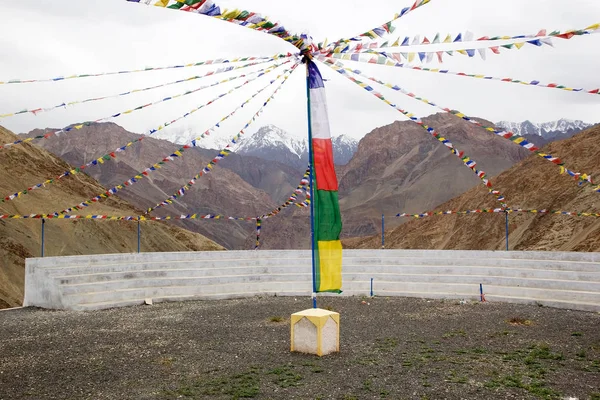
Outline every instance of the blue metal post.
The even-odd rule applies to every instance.
[[[372,297],[374,296],[373,291],[373,278],[371,278],[370,283],[370,296]]]
[[[506,244],[506,251],[509,251],[509,215],[508,211],[505,211],[505,226]]]
[[[310,184],[310,194],[311,198],[310,207],[311,233],[312,275],[313,290],[312,299],[313,308],[317,308],[317,300],[316,293],[317,295],[316,276],[316,247],[314,229],[314,206],[315,202],[314,191],[314,181],[315,183],[314,174],[313,157],[312,134],[311,104],[310,97],[310,81],[308,65],[308,59],[305,57],[306,69],[306,86],[307,104],[308,126],[309,159],[310,169],[310,174],[309,178]]]
[[[44,257],[44,253],[45,253],[44,249],[45,245],[45,219],[42,219],[41,234],[41,257]]]
[[[137,229],[137,252],[140,253],[141,251],[141,232],[140,219],[138,216]]]
[[[384,219],[384,215],[382,212],[382,219],[381,236],[381,248],[384,249],[385,247],[385,226]]]
[[[483,296],[483,292],[482,285],[480,282],[480,301],[482,302],[484,301]]]

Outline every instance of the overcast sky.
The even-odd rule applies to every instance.
[[[130,3],[123,0],[2,0],[0,4],[0,81],[15,78],[50,78],[55,76],[178,64],[217,58],[243,56],[263,56],[296,50],[292,46],[274,37],[199,15]],[[469,115],[496,121],[502,120],[543,122],[563,118],[600,122],[600,96],[531,87],[348,62],[349,66],[358,68],[383,80],[400,85],[443,106],[458,109]],[[389,37],[420,34],[433,39],[436,33],[455,35],[468,30],[479,36],[531,34],[545,27],[548,31],[582,28],[600,21],[600,0],[433,0],[426,5],[396,22],[397,31]],[[555,47],[526,47],[488,56],[487,61],[460,56],[446,57],[443,67],[452,70],[528,80],[537,80],[593,89],[600,87],[600,33],[566,40],[554,39]],[[267,15],[293,32],[307,32],[318,41],[352,36],[382,24],[414,0],[306,0],[292,7],[288,1],[260,0],[220,0],[221,7],[241,7]],[[160,84],[210,71],[214,66],[47,83],[0,85],[0,114],[31,108],[43,107]],[[325,66],[320,66],[326,81],[333,135],[348,134],[359,139],[374,128],[405,117]],[[0,124],[18,133],[45,127],[62,127],[72,123],[100,118],[213,82],[218,78],[211,78],[114,99],[81,105],[37,115],[21,115],[0,120]],[[254,126],[253,132],[264,124],[275,124],[299,137],[306,135],[305,76],[298,70]],[[242,81],[222,85],[114,119],[116,123],[132,131],[142,133],[187,112]],[[254,82],[168,129],[174,131],[189,129],[202,132],[266,84],[265,78]],[[221,128],[223,135],[233,136],[270,93],[266,92]],[[425,117],[437,110],[381,87],[381,92],[409,111]],[[245,70],[239,70],[218,77],[236,76]]]

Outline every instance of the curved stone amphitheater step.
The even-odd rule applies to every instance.
[[[141,304],[148,298],[158,301],[177,301],[193,299],[218,299],[264,295],[293,296],[310,296],[312,283],[310,251],[229,251],[221,252],[148,253],[39,258],[27,259],[25,305],[49,308],[89,310]],[[600,253],[461,251],[391,250],[345,250],[344,254],[343,275],[343,295],[369,295],[372,278],[374,283],[374,294],[380,296],[404,296],[428,298],[443,298],[478,299],[480,283],[488,300],[527,303],[538,303],[551,306],[596,311],[600,310]]]

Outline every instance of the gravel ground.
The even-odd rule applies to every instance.
[[[289,352],[289,314],[311,306],[308,298],[253,298],[240,300],[169,303],[92,312],[48,311],[29,308],[0,312],[0,399],[234,399],[243,398],[274,399],[518,399],[557,398],[600,399],[600,314],[510,304],[480,303],[399,298],[375,298],[330,297],[321,299],[319,306],[341,312],[341,353],[321,358]]]

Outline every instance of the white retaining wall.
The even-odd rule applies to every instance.
[[[221,299],[262,295],[293,296],[309,296],[312,290],[310,251],[260,251],[191,252],[124,254],[38,258],[26,259],[26,277],[24,305],[55,309],[92,310],[140,304],[150,297],[154,301],[175,301],[195,299]],[[370,279],[374,278],[374,295],[379,296],[401,296],[427,298],[443,298],[478,299],[480,282],[488,301],[538,303],[549,306],[594,311],[600,311],[600,253],[403,250],[344,250],[343,273],[343,295],[370,295]]]

